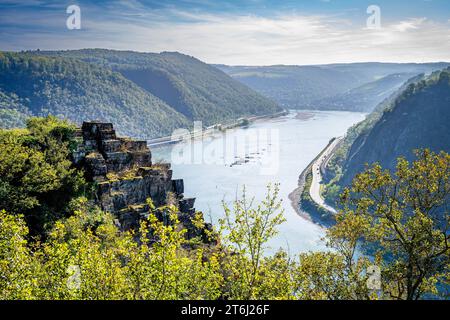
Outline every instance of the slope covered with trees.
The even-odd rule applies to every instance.
[[[67,206],[72,198],[90,192],[82,173],[74,169],[69,157],[75,146],[71,137],[75,129],[74,125],[57,119],[53,117],[47,118],[33,118],[27,119],[27,129],[0,129],[0,210],[6,210],[12,214],[22,214],[29,227],[32,236],[41,235],[50,228],[53,223],[67,213]]]
[[[427,148],[436,152],[443,151],[450,152],[450,132],[448,124],[450,120],[450,69],[442,70],[427,77],[421,76],[411,79],[409,84],[405,86],[398,92],[377,107],[373,113],[368,116],[366,120],[350,129],[343,144],[337,151],[333,159],[328,166],[328,170],[331,176],[331,182],[327,187],[326,195],[329,201],[334,201],[340,188],[349,185],[356,174],[365,168],[366,164],[378,163],[387,169],[394,169],[398,157],[403,156],[410,161],[414,157],[414,149]]]
[[[336,70],[324,68],[317,66],[272,66],[262,67],[230,66],[218,65],[219,68],[234,78],[264,95],[273,99],[285,108],[300,109],[310,105],[314,101],[318,99],[332,96],[352,88],[357,80],[351,73],[347,73]]]
[[[314,102],[315,109],[351,110],[358,112],[370,112],[376,108],[378,104],[400,88],[406,81],[416,75],[412,73],[401,73],[399,74],[391,74],[381,78],[372,82],[366,83],[361,86],[349,90],[345,92],[331,97],[318,100]]]
[[[52,56],[69,57],[81,60],[117,71],[149,93],[158,97],[190,120],[201,120],[207,125],[229,120],[233,120],[243,116],[272,114],[281,110],[276,103],[260,95],[248,87],[233,79],[218,69],[189,56],[175,52],[151,53],[142,53],[127,51],[120,51],[96,49],[86,49],[84,50],[45,52],[38,53]]]
[[[413,149],[428,148],[436,152],[442,151],[450,152],[450,132],[448,124],[450,123],[450,69],[434,74],[429,78],[408,86],[404,92],[397,98],[392,108],[385,110],[382,116],[369,132],[358,137],[350,148],[347,160],[344,166],[345,176],[342,181],[343,185],[349,183],[357,172],[361,171],[366,163],[371,164],[378,161],[385,168],[394,169],[397,158],[402,155],[409,160],[414,157]]]
[[[308,66],[287,66],[283,65],[277,66],[234,66],[218,65],[217,67],[258,92],[273,99],[285,108],[300,109],[363,111],[369,112],[389,94],[388,90],[393,90],[400,85],[401,80],[405,80],[409,77],[423,73],[429,74],[433,71],[447,67],[449,63],[407,64],[385,63],[355,63],[353,64],[339,64]],[[405,74],[400,80],[396,75]],[[369,99],[366,94],[370,94]]]
[[[123,77],[120,73],[114,72],[107,68],[93,65],[74,59],[41,56],[25,53],[0,53],[0,123],[2,127],[15,127],[19,125],[24,125],[24,120],[31,115],[44,116],[50,114],[69,119],[76,123],[94,119],[117,122],[117,127],[122,134],[147,138],[169,134],[176,128],[189,126],[189,121],[182,115],[174,110],[161,100]]]

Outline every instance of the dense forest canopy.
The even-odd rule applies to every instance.
[[[120,131],[124,134],[133,136],[150,137],[171,133],[176,128],[189,125],[187,119],[175,111],[158,98],[143,90],[117,72],[73,59],[38,56],[25,53],[0,53],[0,100],[1,114],[0,122],[2,127],[13,127],[21,123],[28,115],[35,115],[44,116],[49,114],[68,119],[78,124],[85,120],[115,121]],[[14,115],[20,115],[13,121]]]
[[[75,58],[93,64],[108,68],[120,73],[126,78],[133,82],[149,93],[158,97],[167,104],[190,120],[202,120],[206,126],[223,121],[236,119],[244,116],[272,114],[281,110],[277,104],[257,93],[248,87],[233,79],[220,70],[193,57],[174,52],[150,53],[143,53],[128,51],[118,51],[102,49],[85,49],[83,50],[55,51],[46,51],[37,53],[44,55]]]
[[[423,73],[427,74],[448,67],[449,63],[426,63],[422,64],[410,63],[381,63],[370,62],[366,63],[337,64],[306,66],[283,65],[269,66],[234,66],[218,65],[217,67],[256,91],[278,102],[282,107],[290,109],[337,110],[370,112],[390,94],[410,77]]]
[[[46,118],[29,118],[26,129],[0,130],[0,208],[14,214],[22,214],[30,226],[33,236],[42,235],[51,228],[55,221],[67,214],[67,207],[72,198],[87,192],[88,186],[84,179],[83,173],[73,168],[70,156],[76,142],[72,139],[75,126],[64,121],[59,120],[54,117]]]
[[[120,134],[129,136],[149,139],[169,135],[177,128],[191,128],[193,120],[202,121],[205,126],[255,115],[269,115],[282,110],[276,103],[258,94],[221,71],[194,58],[176,53],[146,54],[130,52],[91,49],[93,50],[43,52],[39,51],[16,53],[4,52],[0,53],[0,127],[9,128],[24,126],[28,117],[52,115],[67,119],[78,124],[84,121],[97,120],[115,123]]]
[[[411,79],[395,93],[376,108],[366,119],[349,130],[343,143],[328,166],[328,170],[331,180],[327,187],[326,196],[330,202],[334,202],[341,187],[349,185],[356,174],[365,168],[366,163],[370,165],[377,162],[386,168],[395,169],[397,157],[403,156],[410,161],[415,157],[414,149],[428,148],[435,152],[443,151],[450,152],[450,139],[448,127],[450,120],[450,111],[448,107],[450,102],[450,94],[449,68],[444,70],[435,72],[429,76],[418,76]]]

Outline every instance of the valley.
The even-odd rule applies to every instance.
[[[0,0],[0,299],[13,315],[43,305],[49,315],[54,305],[40,301],[70,301],[76,312],[89,313],[84,307],[96,307],[129,317],[134,312],[161,314],[167,319],[224,318],[285,319],[314,305],[307,300],[330,300],[329,307],[320,302],[310,314],[335,313],[345,304],[355,314],[352,300],[450,300],[450,0],[380,0],[373,4],[354,0],[275,1],[271,0],[131,0],[92,1]],[[364,303],[365,307],[386,313],[377,303]],[[112,303],[91,303],[102,299]],[[29,307],[17,307],[33,300]]]
[[[449,63],[426,63],[422,64],[410,63],[368,63],[337,64],[305,66],[298,65],[256,66],[235,66],[217,65],[217,67],[232,77],[265,96],[271,98],[284,108],[291,109],[338,110],[345,111],[370,112],[380,103],[410,78],[422,74],[429,74],[434,71],[443,69],[449,66]]]
[[[303,216],[299,216],[287,196],[297,187],[298,176],[327,144],[332,137],[344,135],[348,128],[364,119],[364,113],[329,111],[307,111],[308,117],[299,116],[297,111],[291,110],[288,115],[268,120],[256,121],[247,128],[236,128],[187,143],[161,147],[152,147],[152,153],[155,160],[171,161],[174,178],[184,178],[186,196],[196,198],[196,208],[202,211],[207,221],[217,225],[218,219],[223,217],[222,200],[229,204],[241,195],[242,189],[245,186],[250,196],[255,197],[255,202],[262,200],[268,183],[280,183],[280,195],[283,200],[282,205],[287,222],[281,225],[279,235],[270,242],[270,252],[274,252],[281,248],[288,248],[294,252],[303,252],[325,248],[321,239],[324,235],[324,230]],[[247,141],[247,143],[237,148],[238,152],[232,152],[233,148],[223,148],[233,141]],[[237,158],[245,159],[249,154],[252,158],[240,165],[230,166]],[[211,156],[210,150],[230,150],[230,152],[221,152]],[[279,137],[271,142],[264,137]],[[184,157],[180,158],[179,153],[184,153]]]

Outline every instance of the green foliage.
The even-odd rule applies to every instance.
[[[411,164],[403,158],[398,158],[396,174],[392,174],[387,170],[383,170],[378,164],[356,176],[350,189],[346,189],[342,196],[342,200],[345,209],[337,216],[337,224],[329,230],[329,236],[333,245],[349,259],[356,250],[357,242],[361,241],[364,248],[370,248],[382,272],[383,291],[386,298],[403,299],[418,299],[427,294],[437,294],[436,284],[447,279],[450,271],[449,220],[448,206],[450,194],[450,155],[443,152],[438,155],[426,150],[416,152],[418,159]]]
[[[41,52],[36,54],[78,59],[103,68],[108,68],[119,73],[125,78],[131,81],[151,95],[156,96],[189,120],[201,120],[205,126],[232,120],[245,116],[272,114],[282,110],[274,102],[258,94],[249,88],[234,80],[221,71],[192,57],[175,52],[151,53],[143,53],[127,51],[120,51],[97,49],[84,49],[84,50]]]
[[[41,233],[51,224],[60,218],[66,204],[70,201],[71,197],[83,191],[85,184],[82,172],[73,168],[70,159],[70,148],[74,143],[72,138],[74,126],[50,116],[46,118],[30,119],[27,123],[27,129],[21,130],[0,130],[0,208],[4,209],[11,213],[24,214],[33,234]]]
[[[332,184],[326,186],[326,193],[325,200],[330,203],[333,203],[334,200],[338,198],[340,193],[341,193],[341,187],[338,185],[332,183]]]
[[[30,250],[27,245],[27,240],[24,238],[28,235],[28,230],[22,216],[7,214],[3,209],[0,212],[0,299],[27,299],[33,297],[32,289],[34,285],[34,266]]]
[[[0,211],[0,299],[11,299],[222,299],[419,299],[446,292],[437,288],[448,283],[450,277],[449,226],[448,205],[450,190],[450,155],[443,153],[437,155],[425,150],[418,153],[419,159],[411,164],[400,158],[394,175],[376,165],[357,176],[351,189],[346,189],[342,196],[345,209],[336,216],[337,223],[327,231],[327,241],[330,251],[302,253],[298,258],[291,258],[283,249],[270,256],[266,250],[279,225],[284,222],[278,185],[268,187],[266,199],[255,205],[244,189],[242,197],[236,200],[231,208],[224,204],[225,216],[220,222],[220,244],[210,246],[190,245],[186,238],[187,230],[181,227],[179,210],[172,203],[156,209],[150,198],[148,217],[142,221],[138,230],[125,232],[118,230],[111,215],[102,211],[84,198],[78,198],[70,201],[71,216],[58,219],[45,242],[29,242],[28,230],[23,216]],[[381,269],[381,292],[368,287],[369,270],[373,264]],[[192,217],[192,224],[200,228],[205,227],[199,212]]]
[[[268,242],[277,232],[276,227],[285,221],[278,197],[279,189],[278,184],[273,187],[269,185],[266,198],[257,206],[253,207],[253,200],[248,200],[244,188],[242,198],[234,202],[233,211],[224,203],[225,218],[220,221],[222,237],[225,249],[232,254],[225,258],[224,263],[228,281],[227,291],[231,299],[256,299],[264,297],[269,298],[280,298],[287,297],[289,293],[284,291],[287,288],[283,287],[265,292],[270,286],[265,282],[272,278],[273,272],[279,267],[279,263],[285,263],[284,259],[265,259],[264,254]]]
[[[217,254],[210,254],[206,259],[202,249],[188,252],[181,247],[184,242],[184,230],[177,230],[176,211],[173,207],[157,208],[166,213],[173,224],[167,224],[158,220],[151,211],[148,220],[143,222],[138,233],[118,231],[111,216],[94,207],[90,207],[85,199],[79,199],[74,205],[76,209],[73,215],[56,223],[47,241],[42,244],[37,244],[31,251],[26,244],[27,229],[21,217],[0,212],[0,266],[2,273],[0,280],[0,298],[5,299],[86,299],[90,300],[107,299],[215,299],[219,297],[222,281]]]
[[[147,138],[171,134],[174,129],[189,126],[187,119],[152,94],[143,90],[120,74],[109,69],[68,58],[42,56],[29,53],[10,53],[0,52],[0,127],[5,128],[11,128],[24,125],[26,120],[30,116],[46,116],[50,114],[67,119],[79,124],[83,121],[92,120],[98,120],[114,122],[119,132],[125,135]]]
[[[356,263],[353,260],[349,262],[345,258],[345,256],[338,252],[315,252],[300,255],[300,262],[294,272],[296,296],[300,299],[313,300],[341,300],[370,299],[371,297],[366,285],[367,278],[364,274],[368,264],[367,260],[361,260]]]

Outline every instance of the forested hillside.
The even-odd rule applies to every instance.
[[[85,120],[96,119],[106,121],[114,121],[122,134],[147,138],[170,134],[175,128],[188,126],[189,122],[185,117],[174,110],[161,100],[125,78],[121,74],[106,68],[67,58],[38,56],[26,53],[0,53],[0,126],[6,128],[24,126],[24,120],[31,115],[44,116],[50,114],[69,119],[78,124]]]
[[[314,101],[320,98],[330,97],[337,94],[344,92],[354,87],[355,83],[362,84],[351,73],[341,72],[342,71],[316,66],[278,66],[256,67],[237,67],[218,65],[219,68],[237,80],[252,88],[258,92],[277,101],[280,105],[286,108],[300,109],[310,105]]]
[[[428,148],[434,151],[450,151],[450,132],[449,128],[450,118],[450,69],[435,74],[426,80],[410,85],[396,101],[392,108],[388,109],[370,131],[357,138],[349,151],[348,159],[345,164],[344,171],[346,172],[342,183],[349,183],[355,174],[364,168],[364,164],[378,162],[385,168],[393,169],[397,158],[402,154],[409,160],[414,157],[413,149]]]
[[[89,49],[77,51],[6,53],[0,53],[0,126],[6,128],[23,126],[26,119],[31,116],[43,116],[50,114],[69,119],[77,124],[85,120],[113,121],[121,134],[144,138],[150,138],[167,135],[177,128],[189,128],[194,120],[201,120],[205,126],[221,122],[231,121],[241,117],[272,114],[281,110],[277,104],[228,76],[221,71],[194,58],[177,53],[149,54],[108,50]]]
[[[192,57],[175,52],[151,53],[142,53],[127,51],[120,51],[96,49],[87,49],[83,50],[47,52],[38,53],[52,56],[71,57],[108,68],[118,72],[148,92],[158,97],[190,120],[202,120],[207,125],[251,115],[265,115],[274,113],[281,110],[276,103],[262,96],[246,86],[233,79],[218,69]]]
[[[336,153],[334,161],[330,161],[328,169],[334,177],[327,189],[326,195],[329,200],[335,199],[338,191],[335,185],[347,186],[358,172],[362,171],[366,164],[380,163],[384,168],[394,169],[397,158],[403,156],[409,160],[414,159],[414,149],[427,148],[436,152],[450,150],[450,132],[449,128],[450,118],[450,69],[435,73],[428,77],[418,77],[413,79],[397,93],[378,106],[373,113],[368,116],[366,120],[349,130],[342,146]]]
[[[314,109],[350,110],[360,112],[371,112],[380,102],[387,98],[409,79],[415,75],[414,73],[401,73],[399,74],[391,74],[353,89],[351,89],[343,93],[330,97],[318,100],[314,102]]]
[[[362,111],[369,112],[389,94],[388,90],[393,90],[400,85],[401,80],[405,80],[411,76],[423,73],[429,74],[433,71],[442,69],[448,66],[448,63],[407,64],[385,63],[356,63],[352,64],[339,64],[308,66],[265,66],[259,67],[218,65],[217,67],[258,92],[273,99],[285,108],[302,109]],[[395,75],[404,74],[400,79]]]

